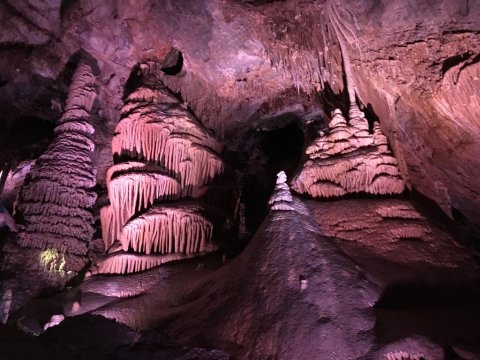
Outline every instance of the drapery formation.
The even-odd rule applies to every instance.
[[[348,124],[340,110],[335,110],[329,126],[329,134],[322,133],[306,150],[307,159],[300,174],[295,177],[292,182],[292,188],[299,193],[308,194],[316,198],[325,198],[345,195],[351,193],[390,194],[398,194],[403,192],[404,184],[399,172],[398,164],[388,147],[387,138],[383,134],[378,123],[374,124],[373,135],[369,131],[368,121],[356,105],[352,105],[349,114],[350,120]]]
[[[69,261],[68,258],[77,258],[85,256],[94,231],[91,209],[98,195],[92,190],[96,183],[96,178],[91,156],[94,149],[92,138],[95,129],[91,123],[91,112],[96,95],[95,80],[91,67],[86,61],[81,61],[74,72],[64,113],[54,131],[55,137],[51,145],[37,160],[18,195],[16,210],[20,219],[18,244],[23,247],[34,248],[44,250],[39,260],[41,266],[54,274],[65,276],[79,270],[77,261]]]
[[[98,273],[128,273],[145,270],[170,261],[188,258],[207,253],[217,248],[212,241],[218,214],[213,214],[211,208],[198,199],[206,196],[207,184],[223,172],[224,166],[219,154],[220,144],[163,85],[149,85],[145,83],[127,97],[122,112],[122,116],[111,144],[113,152],[121,161],[110,168],[107,174],[107,186],[110,204],[101,210],[101,218],[103,237],[107,257],[98,263]]]

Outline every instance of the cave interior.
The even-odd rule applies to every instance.
[[[310,0],[188,0],[182,1],[6,0],[0,4],[0,359],[297,359],[480,360],[480,157],[480,1]]]

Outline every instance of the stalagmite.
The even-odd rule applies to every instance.
[[[128,96],[122,110],[122,116],[112,141],[113,154],[130,159],[114,165],[107,172],[107,187],[110,204],[101,209],[100,214],[105,249],[109,255],[98,264],[98,273],[129,273],[146,270],[172,260],[179,260],[207,253],[217,249],[213,242],[214,227],[205,210],[197,199],[206,192],[206,185],[225,170],[219,154],[222,145],[160,84],[155,88],[142,86]],[[178,202],[186,197],[191,200]],[[213,214],[214,217],[226,215]]]
[[[397,162],[389,150],[386,137],[382,134],[379,125],[375,125],[373,134],[368,133],[368,123],[363,114],[357,107],[353,106],[350,110],[350,119],[349,124],[338,109],[333,112],[332,120],[329,125],[331,132],[327,135],[322,135],[313,142],[306,150],[308,159],[305,163],[301,172],[292,182],[292,188],[299,193],[307,193],[314,197],[326,198],[361,192],[375,194],[398,194],[404,191],[404,183],[400,176]]]
[[[17,201],[16,211],[22,215],[23,220],[19,227],[19,236],[18,243],[21,247],[44,249],[85,256],[94,231],[91,209],[96,200],[96,194],[92,189],[96,182],[94,166],[91,157],[94,147],[91,137],[94,132],[94,128],[90,121],[90,114],[96,96],[95,81],[91,66],[82,60],[77,67],[73,77],[64,113],[54,131],[55,137],[48,149],[37,160],[20,191]],[[68,263],[63,271],[69,270]]]
[[[287,211],[291,211],[295,210],[292,205],[293,199],[288,186],[287,181],[287,177],[284,171],[280,171],[277,175],[276,187],[269,201],[269,203],[271,210],[275,210],[280,211],[280,210]]]

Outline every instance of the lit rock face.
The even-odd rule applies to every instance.
[[[467,268],[473,269],[478,267],[466,248],[458,244],[445,228],[430,221],[415,209],[411,203],[406,200],[394,199],[354,199],[319,203],[315,202],[309,202],[313,216],[319,224],[324,235],[363,247],[371,256],[378,256],[399,264],[407,265],[412,263],[435,267],[442,267],[446,269]]]
[[[378,117],[382,119],[382,129],[389,139],[406,183],[417,191],[435,201],[447,215],[480,229],[480,181],[479,140],[480,125],[478,121],[479,107],[479,82],[480,64],[477,59],[480,49],[479,23],[480,5],[477,1],[472,3],[443,1],[430,4],[420,0],[409,4],[392,1],[384,2],[382,7],[371,7],[365,2],[358,1],[353,11],[362,31],[360,47],[350,49],[358,93],[364,103],[370,103]]]
[[[217,247],[212,243],[214,223],[206,215],[210,210],[198,201],[179,201],[162,204],[162,202],[190,198],[198,199],[207,192],[206,185],[223,172],[224,166],[219,154],[220,144],[162,85],[150,87],[143,85],[128,96],[122,111],[122,118],[117,127],[112,143],[112,148],[114,155],[130,159],[114,165],[107,171],[107,185],[110,204],[101,210],[102,229],[105,248],[109,255],[97,265],[99,273],[129,273],[145,270],[170,261],[189,258],[213,251]]]
[[[354,105],[350,111],[350,118],[349,125],[339,109],[333,111],[333,118],[329,124],[330,132],[326,134],[322,134],[307,148],[306,152],[308,159],[299,175],[292,182],[292,188],[296,191],[303,194],[307,193],[313,197],[325,198],[345,195],[351,193],[390,194],[400,194],[404,188],[404,183],[399,173],[398,164],[388,148],[387,138],[383,135],[378,124],[374,124],[374,134],[369,133],[368,123],[362,112]]]
[[[82,61],[77,67],[71,85],[64,114],[59,120],[55,132],[55,138],[44,154],[39,157],[26,179],[18,195],[16,211],[20,218],[18,243],[21,247],[40,251],[37,267],[51,273],[54,280],[71,278],[84,265],[88,247],[94,231],[91,209],[98,195],[91,189],[96,185],[95,173],[91,157],[94,150],[94,144],[91,138],[94,132],[90,116],[96,94],[94,77],[91,66]]]

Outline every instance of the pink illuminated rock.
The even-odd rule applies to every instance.
[[[176,200],[187,197],[199,198],[205,191],[205,185],[224,171],[224,165],[218,153],[222,145],[160,84],[155,88],[142,86],[130,94],[126,100],[122,112],[122,118],[117,126],[115,135],[112,141],[112,149],[114,154],[131,158],[113,166],[107,172],[107,185],[110,204],[100,211],[105,250],[111,254],[98,262],[98,273],[128,273],[142,271],[170,261],[193,257],[213,251],[217,248],[213,243],[213,224],[203,215],[204,209],[196,202],[159,205],[158,202]],[[150,68],[145,64],[142,68],[146,77]],[[122,251],[118,251],[117,244],[121,244]]]
[[[374,125],[374,131],[371,135],[368,130],[368,123],[362,112],[355,106],[350,109],[350,120],[348,124],[339,109],[335,110],[329,126],[331,131],[327,134],[322,134],[306,149],[307,159],[300,173],[292,180],[292,188],[297,192],[319,198],[337,197],[353,193],[388,194],[398,194],[404,191],[404,183],[400,175],[397,162],[388,148],[387,138],[381,133],[378,123]]]

